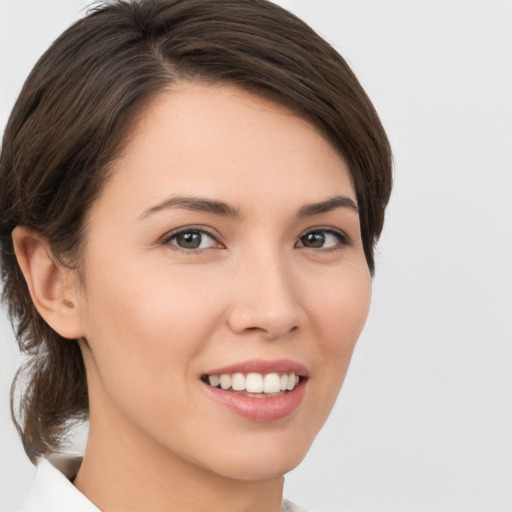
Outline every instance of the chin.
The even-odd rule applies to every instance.
[[[222,471],[216,471],[224,476],[235,480],[248,481],[252,481],[263,480],[281,477],[299,465],[305,456],[298,457],[288,457],[284,460],[277,457],[272,460],[261,460],[247,459],[230,463],[226,461],[226,466],[224,466]]]
[[[227,450],[223,450],[222,456],[214,455],[212,463],[207,465],[211,471],[228,478],[245,481],[264,480],[283,476],[301,463],[310,448],[312,441],[307,443],[303,440],[299,440],[294,436],[289,436],[294,439],[288,441],[276,443],[266,442],[262,439],[255,442],[247,442],[242,446],[238,443],[233,443]],[[220,460],[223,465],[218,465]]]

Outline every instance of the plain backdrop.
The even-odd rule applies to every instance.
[[[280,4],[298,14],[331,42],[350,63],[376,106],[389,135],[395,154],[395,187],[378,253],[372,310],[337,405],[304,463],[287,477],[286,496],[316,512],[499,512],[512,510],[512,345],[511,341],[512,164],[512,1],[504,0],[280,0]],[[78,16],[88,0],[0,0],[0,131],[27,74],[49,43]],[[9,323],[4,315],[0,319],[0,512],[14,512],[29,488],[34,472],[9,421],[8,389],[19,360]]]

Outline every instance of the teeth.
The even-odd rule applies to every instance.
[[[216,387],[220,387],[224,390],[232,389],[234,391],[246,391],[250,393],[264,393],[273,394],[288,390],[289,391],[293,390],[299,382],[299,376],[293,373],[280,375],[277,373],[264,374],[256,373],[250,373],[246,375],[239,373],[231,374],[212,375],[208,376],[208,381],[211,386]]]
[[[288,375],[288,379],[287,390],[293,390],[296,384],[295,381],[295,374],[293,373],[289,373]]]
[[[243,374],[239,373],[235,373],[237,374],[234,374],[231,380],[232,382],[231,386],[233,390],[237,391],[241,391],[245,389],[246,389],[246,379]]]
[[[209,383],[211,386],[216,387],[220,384],[220,376],[216,375],[213,375],[208,377]]]
[[[253,393],[262,393],[264,388],[263,387],[263,378],[261,374],[257,373],[249,373],[246,378],[246,391]]]
[[[276,373],[271,373],[273,374],[268,374],[264,376],[263,383],[263,391],[266,393],[277,393],[281,391],[280,386],[280,376]]]
[[[283,391],[287,390],[288,379],[288,375],[286,374],[285,374],[281,376],[280,381],[280,387],[281,391]]]
[[[230,388],[232,383],[231,375],[223,374],[220,376],[220,384],[222,389],[226,390]]]

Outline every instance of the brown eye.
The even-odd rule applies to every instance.
[[[324,229],[319,229],[310,231],[300,237],[297,243],[297,246],[313,249],[334,249],[348,244],[348,238],[344,233],[332,230]]]
[[[190,249],[196,249],[200,247],[202,239],[202,234],[195,232],[190,233],[182,233],[176,236],[176,244],[183,248]]]
[[[198,250],[207,249],[216,246],[217,242],[211,235],[204,231],[198,230],[184,230],[174,234],[167,239],[166,243],[169,244],[174,245],[182,249],[189,250]]]
[[[308,233],[300,238],[302,246],[312,248],[319,248],[323,247],[325,242],[325,233],[318,231]]]

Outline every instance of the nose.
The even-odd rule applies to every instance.
[[[278,255],[271,257],[267,256],[260,258],[254,257],[236,269],[236,277],[233,281],[232,307],[229,313],[228,322],[232,331],[238,334],[251,333],[257,333],[269,340],[276,340],[299,328],[305,320],[305,313],[300,304],[298,287],[293,278],[290,266],[281,260]]]

